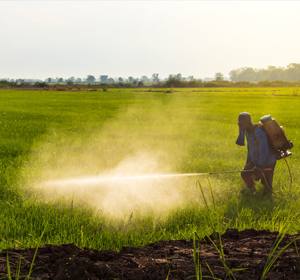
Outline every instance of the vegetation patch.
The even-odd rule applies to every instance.
[[[300,195],[297,140],[299,136],[299,101],[292,88],[252,89],[221,88],[217,93],[203,88],[197,92],[187,89],[178,89],[171,94],[165,94],[165,89],[149,92],[143,89],[134,92],[130,89],[109,89],[109,94],[102,91],[90,92],[1,90],[0,119],[1,142],[0,149],[0,201],[1,205],[0,246],[1,250],[16,248],[22,249],[35,247],[40,236],[39,247],[51,244],[45,251],[53,247],[72,243],[76,257],[84,247],[99,251],[112,250],[119,252],[125,247],[148,246],[152,243],[177,239],[190,241],[197,234],[200,241],[214,231],[224,235],[227,228],[236,229],[240,232],[249,229],[277,232],[293,216],[296,220],[288,224],[288,234],[295,234],[300,231],[298,219]],[[250,112],[255,123],[265,114],[270,114],[284,127],[286,135],[295,145],[292,156],[287,159],[293,176],[293,184],[289,189],[289,174],[285,163],[280,160],[276,166],[273,187],[276,195],[267,200],[259,183],[255,194],[245,194],[242,190],[244,186],[238,173],[191,177],[177,177],[166,179],[128,181],[125,177],[146,175],[198,173],[239,170],[245,165],[246,149],[235,144],[238,135],[237,116],[242,111]],[[166,262],[160,261],[167,270],[163,277],[175,275],[176,255],[168,251],[164,256]],[[118,181],[102,184],[76,184],[70,179],[90,180],[105,177],[117,177]],[[184,251],[194,262],[193,243],[176,242],[169,248],[178,246],[182,259]],[[214,208],[214,225],[208,218],[203,195],[208,196],[207,205]],[[265,254],[272,252],[268,247],[260,253],[262,264],[266,263]],[[199,259],[204,270],[206,260],[213,273],[217,273],[207,259]],[[203,193],[196,186],[196,180],[202,184]],[[18,258],[9,259],[12,267]],[[285,268],[278,267],[278,272],[285,273]],[[237,268],[233,260],[228,267]],[[63,262],[68,254],[61,253]],[[245,268],[245,263],[238,263],[239,267]],[[249,245],[256,243],[249,237]],[[209,193],[214,193],[214,203]],[[235,250],[240,245],[231,245]],[[190,247],[179,247],[181,243]],[[270,233],[274,237],[278,233]]]

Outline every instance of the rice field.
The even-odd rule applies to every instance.
[[[211,223],[207,219],[207,214],[199,184],[203,187],[206,196],[211,202],[210,185],[213,191],[215,201],[214,216],[215,228],[222,233],[228,228],[247,229],[245,228],[279,230],[285,221],[290,221],[289,233],[299,232],[299,165],[298,146],[300,118],[298,89],[290,88],[223,88],[211,89],[176,89],[167,94],[165,89],[110,89],[106,92],[73,92],[0,90],[0,206],[0,249],[16,247],[35,247],[37,240],[44,232],[40,245],[74,243],[78,246],[99,249],[120,249],[123,245],[138,246],[161,240],[192,238],[195,231],[201,237],[212,233]],[[287,136],[294,144],[293,155],[287,159],[292,173],[293,183],[289,189],[290,176],[285,161],[278,161],[273,185],[276,196],[271,200],[266,200],[261,186],[257,183],[257,193],[250,196],[241,195],[244,186],[239,173],[162,179],[126,180],[126,176],[148,176],[167,174],[200,173],[236,170],[242,170],[246,160],[246,148],[235,145],[238,134],[237,118],[239,113],[245,111],[251,113],[253,121],[257,123],[262,115],[271,114],[284,128]],[[80,179],[115,177],[117,181],[103,184],[86,184]],[[67,183],[71,179],[82,183]],[[52,184],[59,180],[61,184]]]

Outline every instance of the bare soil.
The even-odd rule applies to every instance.
[[[159,241],[142,247],[123,247],[119,253],[113,250],[100,251],[87,248],[81,249],[73,244],[53,245],[46,245],[39,248],[33,267],[36,268],[31,275],[31,279],[53,279],[57,280],[74,279],[146,279],[172,279],[196,279],[193,252],[193,241],[182,240]],[[226,264],[231,270],[245,268],[245,270],[232,272],[237,279],[260,279],[269,254],[279,233],[266,230],[257,231],[253,229],[247,229],[239,232],[235,229],[229,229],[222,236],[222,241]],[[300,259],[298,253],[300,249],[300,241],[296,240],[279,257],[265,279],[274,280],[287,279],[291,280],[300,279]],[[200,253],[200,259],[203,276],[212,276],[205,262],[208,264],[216,279],[229,279],[223,266],[219,254],[207,237],[198,242]],[[20,275],[27,275],[35,252],[35,248],[29,248],[24,250],[14,249],[5,250],[0,253],[0,278],[8,275],[7,264],[7,251],[9,252],[9,259],[11,275],[15,275],[20,256],[22,253]],[[281,249],[298,236],[286,235],[279,247]]]

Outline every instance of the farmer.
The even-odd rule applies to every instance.
[[[256,191],[253,180],[257,181],[261,180],[261,182],[265,189],[265,193],[269,194],[272,193],[272,184],[274,171],[276,164],[276,160],[273,154],[269,152],[270,145],[265,132],[262,128],[259,128],[257,124],[253,124],[251,121],[251,116],[248,112],[244,112],[239,114],[238,120],[239,130],[239,134],[238,138],[236,142],[237,145],[244,146],[244,137],[246,132],[247,144],[247,148],[248,150],[246,164],[243,170],[252,170],[248,172],[242,172],[241,175],[248,188],[254,192]],[[266,168],[270,168],[270,171],[262,171]]]

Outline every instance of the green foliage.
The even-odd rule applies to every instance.
[[[41,244],[74,243],[78,246],[102,249],[121,249],[123,245],[138,246],[161,240],[180,238],[191,239],[196,230],[200,239],[214,231],[222,233],[228,228],[244,229],[248,228],[278,230],[287,217],[299,215],[300,204],[299,177],[297,140],[300,136],[299,127],[299,101],[290,88],[200,88],[196,91],[189,89],[179,89],[170,94],[165,94],[165,89],[136,89],[110,89],[110,95],[103,92],[73,92],[4,90],[0,90],[0,202],[1,206],[0,219],[0,248],[36,246],[34,236],[41,236],[47,220],[49,224],[41,240]],[[288,137],[294,143],[293,156],[288,158],[294,179],[292,187],[289,191],[289,176],[284,162],[278,161],[273,184],[277,196],[267,201],[259,184],[255,195],[244,196],[240,193],[243,184],[239,174],[226,174],[210,176],[210,181],[214,196],[214,203],[208,194],[210,189],[205,176],[199,177],[208,206],[214,205],[214,230],[211,225],[200,191],[195,188],[195,178],[183,178],[177,190],[186,202],[168,210],[166,206],[162,214],[144,213],[134,210],[119,217],[108,215],[86,203],[76,203],[79,199],[74,192],[74,201],[62,198],[51,203],[39,198],[30,182],[24,181],[35,169],[26,168],[41,150],[46,156],[42,159],[63,170],[71,169],[72,163],[79,167],[74,176],[84,175],[80,170],[88,170],[92,175],[116,167],[124,158],[135,153],[137,147],[150,154],[159,150],[157,161],[163,166],[169,166],[169,172],[178,173],[211,172],[241,169],[245,163],[246,149],[235,145],[238,134],[237,119],[239,112],[249,111],[255,123],[263,114],[270,114],[283,126]],[[86,158],[77,156],[83,149],[83,155],[89,151],[99,161],[99,165],[92,164]],[[288,233],[300,232],[299,218],[290,225]],[[67,148],[73,151],[73,157],[66,157],[62,165],[61,157]],[[166,201],[176,190],[172,184],[169,192],[165,194]],[[103,193],[99,190],[92,195],[100,197]],[[43,173],[48,170],[40,169],[37,162],[35,168]],[[156,197],[156,205],[164,197]]]
[[[215,74],[215,80],[216,82],[220,82],[224,80],[224,75],[220,72],[219,72]]]
[[[144,84],[141,80],[140,82],[139,80],[138,85],[139,88],[144,87]]]
[[[45,82],[36,82],[34,85],[34,87],[41,88],[49,88],[49,84],[48,84]]]
[[[45,228],[41,235],[38,239],[36,249],[30,266],[28,275],[20,275],[21,266],[22,258],[22,252],[20,255],[16,253],[12,253],[19,256],[18,261],[18,263],[16,269],[16,273],[14,277],[14,280],[20,280],[18,279],[23,278],[26,280],[30,280],[30,277],[33,271],[40,268],[40,267],[33,269],[33,267],[37,253],[42,238],[46,228]],[[12,280],[12,278],[10,268],[9,257],[8,257],[10,252],[7,252],[7,271],[8,276],[6,277],[1,277],[0,279],[7,279]]]
[[[94,83],[96,79],[93,75],[88,75],[86,79],[88,83]]]
[[[17,86],[17,83],[15,82],[10,82],[6,80],[0,80],[0,87],[13,87]]]
[[[222,241],[220,233],[216,231],[216,224],[218,227],[218,218],[216,219],[218,216],[216,212],[216,206],[215,202],[214,195],[211,185],[209,183],[211,197],[212,201],[212,207],[210,207],[207,200],[202,186],[198,180],[199,189],[200,188],[203,199],[204,199],[207,218],[208,221],[212,231],[212,234],[216,242],[212,242],[214,241],[208,236],[208,238],[220,256],[220,260],[226,271],[226,278],[229,277],[229,279],[236,279],[233,273],[233,272],[243,270],[243,268],[232,270],[227,266],[224,253]],[[213,273],[207,263],[206,263],[213,277],[214,277]]]
[[[262,82],[262,84],[267,84],[269,87],[270,85],[269,81],[273,82],[274,80],[278,84],[282,84],[277,86],[287,86],[287,82],[300,82],[300,63],[291,63],[285,68],[282,67],[268,66],[268,69],[254,69],[250,67],[245,67],[232,70],[229,74],[232,81],[235,82],[243,81],[254,82]]]
[[[74,82],[73,81],[69,79],[70,80],[67,80],[66,84],[69,86],[73,86],[74,84]]]
[[[281,249],[278,252],[278,247],[289,230],[289,227],[294,223],[292,222],[297,222],[299,217],[298,216],[294,217],[287,217],[286,221],[284,222],[283,226],[281,226],[279,233],[275,241],[272,249],[268,256],[262,275],[261,280],[265,280],[268,273],[270,271],[278,257],[293,243],[297,244],[296,243],[295,241],[300,238],[300,236],[297,237],[293,240],[287,244]]]

